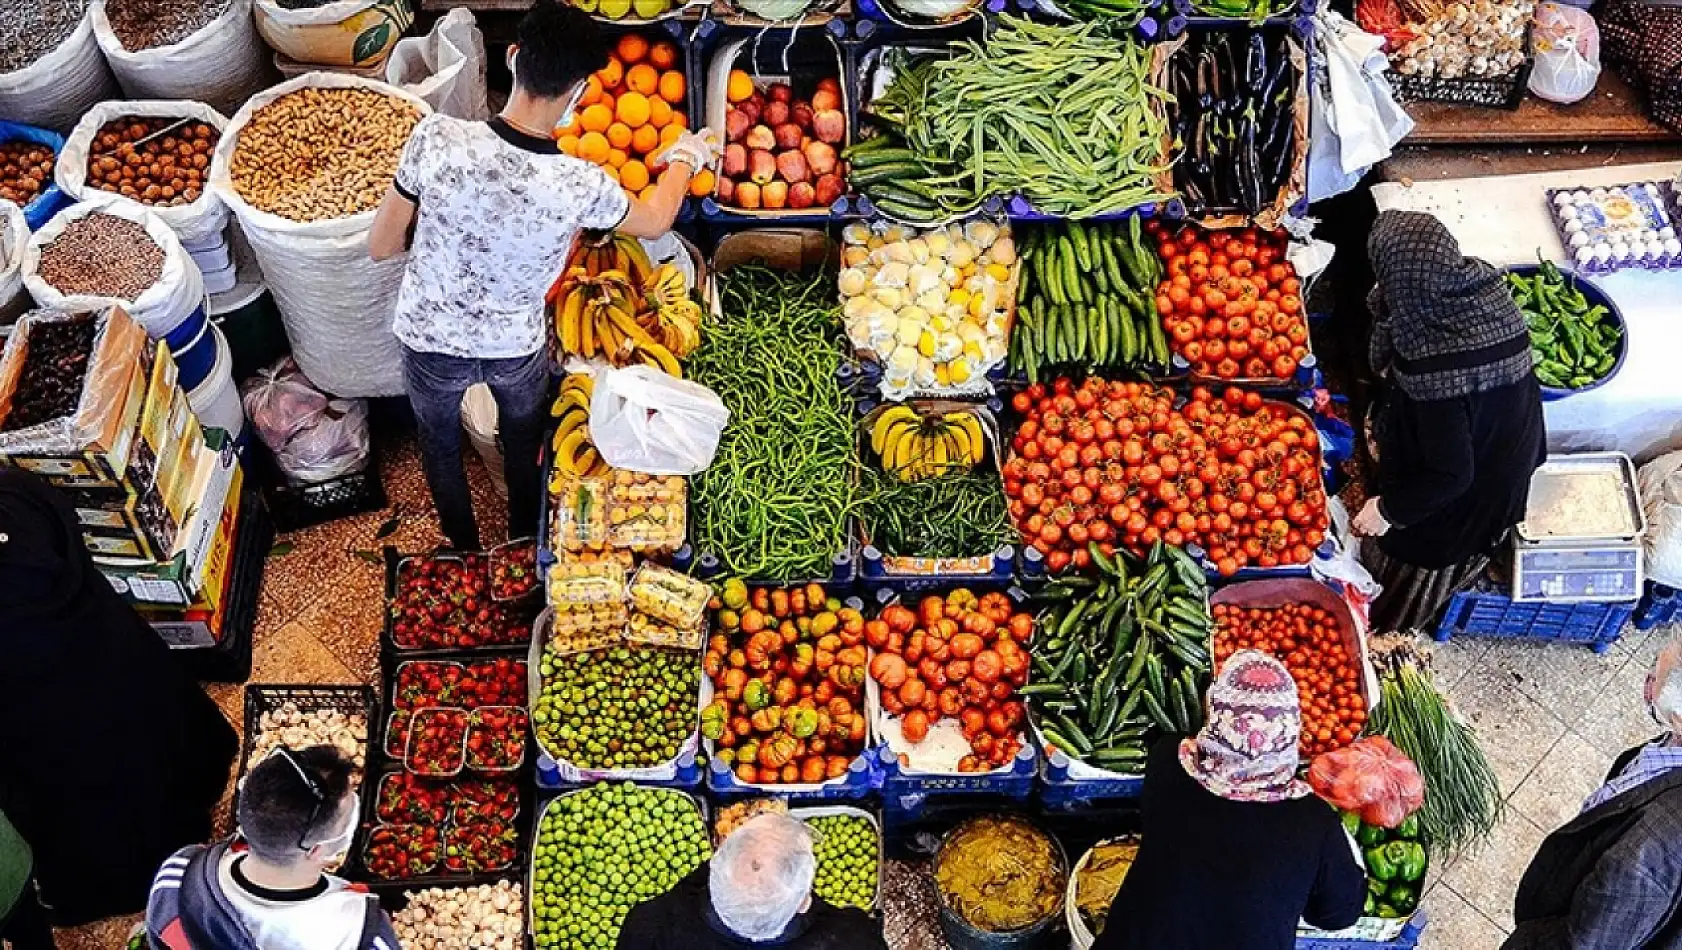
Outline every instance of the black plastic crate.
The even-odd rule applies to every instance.
[[[393,627],[393,605],[395,601],[399,569],[403,561],[410,558],[453,557],[474,554],[486,558],[488,571],[489,552],[460,552],[445,550],[423,553],[402,553],[387,545],[382,551],[384,590],[381,654],[391,658],[390,666],[408,659],[463,659],[480,656],[496,657],[517,650],[522,657],[531,639],[474,647],[435,647],[415,648],[399,646],[395,641]],[[501,602],[503,609],[513,611],[530,625],[545,606],[541,583],[538,593],[525,601]]]
[[[304,710],[336,710],[349,714],[362,712],[368,725],[366,742],[364,774],[371,770],[374,762],[377,708],[373,689],[365,685],[271,684],[250,684],[245,687],[244,708],[244,737],[239,774],[241,780],[249,770],[260,716],[291,701]]]
[[[179,648],[172,651],[192,678],[202,681],[235,683],[245,681],[251,673],[253,640],[266,561],[275,537],[274,525],[260,495],[248,488],[241,497],[239,518],[235,528],[227,607],[223,617],[223,634],[215,646]]]
[[[464,774],[459,780],[468,781],[480,779],[511,782],[517,792],[519,810],[511,822],[516,834],[516,852],[512,862],[507,868],[495,871],[452,873],[441,871],[409,879],[393,880],[375,877],[369,873],[364,860],[364,850],[373,829],[382,823],[377,818],[379,785],[386,775],[402,774],[400,768],[369,772],[365,780],[365,793],[357,834],[343,872],[347,878],[363,883],[384,902],[402,900],[403,892],[436,887],[468,887],[508,880],[524,885],[531,851],[533,822],[530,816],[537,803],[530,770],[526,769],[508,776],[472,776]],[[459,779],[438,779],[439,784],[448,784]],[[453,818],[445,823],[445,827],[453,827]]]

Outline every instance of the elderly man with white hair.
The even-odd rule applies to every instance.
[[[712,859],[677,884],[669,893],[634,907],[622,927],[617,950],[745,950],[749,948],[777,948],[781,950],[887,950],[880,924],[860,910],[832,906],[811,892],[815,871],[812,832],[801,822],[785,815],[763,814],[743,824],[720,845]]]
[[[1647,678],[1643,695],[1652,716],[1667,732],[1648,744],[1627,751],[1616,760],[1605,784],[1586,800],[1580,815],[1547,837],[1522,879],[1515,900],[1515,928],[1501,950],[1648,950],[1682,947],[1682,639],[1674,636],[1659,654]]]

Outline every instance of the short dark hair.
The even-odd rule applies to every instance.
[[[284,752],[272,753],[251,769],[240,792],[236,816],[243,835],[253,853],[265,861],[288,866],[303,855],[299,842],[312,846],[338,825],[340,804],[349,793],[353,764],[334,746],[319,745],[290,753],[291,763]],[[321,793],[320,808],[317,797],[300,774],[300,769],[313,780]]]
[[[591,74],[605,67],[609,60],[609,45],[594,20],[580,9],[552,0],[538,0],[516,27],[518,48],[514,63],[515,83],[530,94],[547,98],[559,98]]]

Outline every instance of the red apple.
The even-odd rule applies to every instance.
[[[774,128],[790,121],[790,107],[788,103],[779,101],[771,101],[766,106],[761,116],[761,122]]]
[[[805,101],[795,102],[792,108],[790,120],[805,130],[809,130],[812,126],[814,111],[812,106]]]
[[[740,112],[747,117],[750,124],[758,123],[764,108],[763,103],[759,102],[754,99],[750,99],[736,105],[736,110]]]
[[[795,149],[800,147],[803,134],[799,127],[791,123],[785,123],[775,127],[774,131],[777,149]]]
[[[746,172],[748,160],[748,151],[740,142],[733,142],[724,149],[722,164],[722,174],[728,177],[739,177]]]
[[[786,207],[789,190],[786,183],[779,181],[773,181],[764,185],[761,190],[761,198],[765,208],[775,210]]]
[[[791,149],[777,154],[776,159],[777,172],[783,180],[791,184],[808,181],[811,176],[810,170],[803,154],[799,150]]]
[[[735,189],[734,196],[739,207],[746,209],[758,209],[761,205],[761,187],[753,182],[740,182]]]
[[[749,149],[758,150],[770,150],[776,148],[776,136],[770,127],[763,125],[755,125],[747,134],[744,140],[745,144]]]
[[[838,92],[820,88],[813,95],[811,99],[811,107],[816,112],[840,110],[841,106],[841,98]]]
[[[789,189],[787,202],[789,207],[793,209],[804,209],[809,208],[816,202],[816,193],[812,183],[801,181],[793,184]]]
[[[735,181],[728,177],[721,176],[718,181],[717,196],[718,200],[724,204],[732,204],[735,198],[736,186]]]
[[[777,161],[770,151],[755,149],[748,154],[748,175],[756,183],[762,185],[771,181],[777,176]]]
[[[746,113],[740,109],[732,107],[727,111],[725,127],[727,141],[733,143],[742,141],[753,124]]]
[[[809,141],[803,145],[802,149],[811,172],[816,176],[827,175],[835,170],[837,162],[837,156],[834,148],[827,143],[816,141]]]
[[[840,88],[838,80],[833,77],[826,77],[819,80],[815,87],[817,90],[830,91],[839,94]]]
[[[814,129],[817,139],[832,145],[841,143],[845,139],[846,129],[845,117],[838,111],[834,110],[816,111],[814,118]]]
[[[790,103],[793,97],[791,88],[786,83],[773,83],[768,87],[767,96],[770,102]]]
[[[816,197],[816,203],[825,207],[832,205],[842,194],[844,189],[841,177],[837,172],[823,175],[816,180],[814,188]]]

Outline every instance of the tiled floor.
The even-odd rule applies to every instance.
[[[1614,755],[1656,732],[1641,706],[1641,688],[1648,665],[1669,631],[1631,633],[1603,657],[1584,648],[1470,640],[1436,646],[1437,680],[1477,729],[1507,793],[1507,812],[1491,843],[1435,868],[1425,906],[1431,919],[1422,947],[1444,950],[1494,950],[1511,925],[1511,899],[1521,872],[1547,832],[1575,814],[1583,798],[1599,784]],[[413,445],[404,442],[383,453],[382,470],[391,508],[290,535],[290,550],[270,558],[256,632],[251,682],[374,682],[381,611],[379,548],[388,544],[407,551],[431,549],[440,543]],[[59,932],[64,950],[115,950],[137,918],[125,918]],[[896,919],[887,928],[897,950],[936,950],[924,927]],[[212,685],[206,688],[238,729],[242,719],[242,686]],[[482,515],[502,510],[476,460],[468,465]],[[502,527],[488,522],[482,526],[487,544],[501,539]]]

